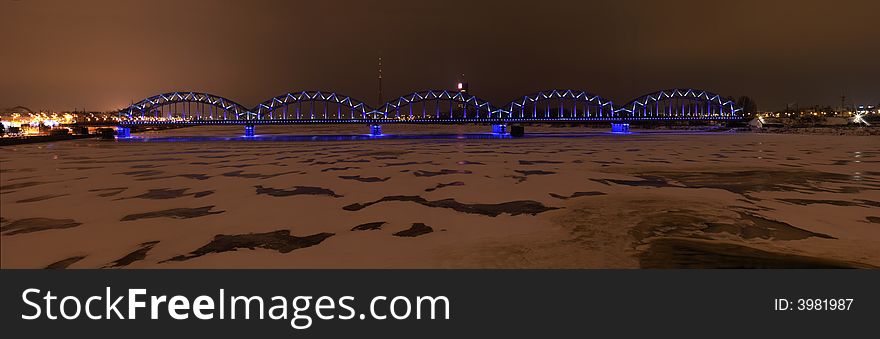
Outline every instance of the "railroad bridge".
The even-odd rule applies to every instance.
[[[199,92],[169,92],[146,98],[119,111],[116,123],[120,137],[127,137],[132,126],[181,125],[245,125],[245,136],[254,136],[255,125],[318,124],[369,124],[371,134],[380,135],[382,124],[455,124],[468,123],[491,124],[495,133],[506,133],[509,124],[545,123],[610,122],[614,130],[623,131],[631,123],[654,121],[729,121],[742,119],[742,109],[732,101],[712,92],[693,89],[677,89],[663,90],[641,96],[619,106],[609,100],[586,91],[565,89],[556,89],[527,94],[500,106],[466,92],[445,90],[428,90],[409,93],[384,103],[381,107],[374,108],[355,98],[332,91],[311,91],[289,92],[271,98],[250,109],[232,100],[212,94]]]

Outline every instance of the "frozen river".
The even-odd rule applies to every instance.
[[[644,133],[613,135],[599,131],[528,127],[526,133],[552,133],[538,138],[465,138],[458,135],[485,131],[488,127],[385,127],[387,134],[452,133],[442,138],[338,138],[334,141],[277,141],[281,135],[315,133],[341,136],[363,126],[300,127],[256,127],[263,140],[235,141],[240,127],[200,127],[140,134],[133,142],[85,140],[0,147],[0,265],[4,268],[70,267],[323,268],[557,268],[726,267],[880,267],[880,140],[876,137],[718,133]],[[188,142],[163,142],[177,137]]]

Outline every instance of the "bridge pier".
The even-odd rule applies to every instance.
[[[254,137],[255,135],[255,126],[251,124],[247,124],[246,126],[245,124],[245,131],[244,136],[247,137]]]
[[[628,123],[611,123],[612,133],[623,133],[621,134],[629,133],[629,127],[630,127]]]
[[[492,127],[492,133],[495,134],[506,134],[508,133],[507,128],[508,128],[507,124],[493,124]]]
[[[382,126],[378,124],[371,124],[369,130],[371,136],[381,136],[382,134]]]
[[[116,127],[117,137],[118,138],[130,138],[130,128],[126,127],[118,126]]]

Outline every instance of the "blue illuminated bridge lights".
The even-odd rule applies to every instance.
[[[507,133],[506,123],[564,123],[607,122],[616,123],[662,121],[727,121],[743,119],[742,110],[731,100],[707,91],[692,89],[679,89],[663,90],[641,96],[621,106],[616,106],[612,101],[586,91],[554,89],[523,95],[502,106],[497,106],[488,101],[465,92],[444,90],[429,90],[414,92],[393,99],[374,109],[362,101],[333,91],[302,91],[285,93],[271,98],[250,109],[232,100],[212,94],[197,92],[173,92],[160,94],[141,100],[118,112],[116,124],[120,127],[144,125],[246,125],[246,136],[253,136],[255,125],[320,124],[366,124],[370,126],[370,135],[382,135],[381,124],[444,124],[477,123],[491,124],[493,133]],[[127,136],[128,130],[119,130],[119,136]]]

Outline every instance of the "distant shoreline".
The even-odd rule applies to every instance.
[[[820,135],[832,135],[855,136],[880,136],[880,127],[876,126],[820,126],[816,127],[772,127],[759,130],[754,130],[753,133],[787,134]]]
[[[6,137],[0,138],[0,146],[8,146],[26,144],[46,142],[50,142],[91,138],[98,137],[95,135],[46,135],[42,136],[13,137]]]

